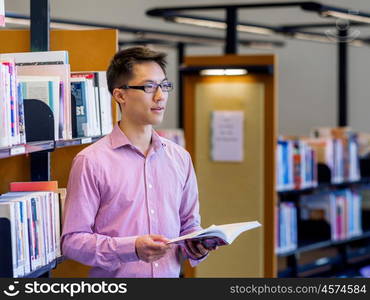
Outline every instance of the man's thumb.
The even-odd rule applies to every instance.
[[[160,235],[153,234],[149,236],[151,237],[153,241],[157,241],[166,243],[169,242],[169,241],[170,240],[165,237],[161,235]]]

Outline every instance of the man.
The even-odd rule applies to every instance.
[[[67,257],[93,267],[90,273],[90,277],[178,277],[182,258],[189,258],[193,267],[207,256],[209,250],[216,249],[201,241],[189,242],[182,246],[167,244],[170,239],[201,229],[200,222],[197,184],[191,159],[187,151],[168,140],[158,136],[151,126],[161,124],[165,110],[169,93],[173,87],[166,77],[165,66],[165,54],[156,52],[144,47],[135,47],[118,52],[112,60],[107,72],[108,88],[119,105],[122,113],[121,121],[114,127],[112,133],[80,152],[74,159],[68,183],[62,239],[62,253]]]

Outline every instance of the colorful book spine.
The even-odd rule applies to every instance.
[[[33,182],[11,182],[10,185],[10,191],[13,192],[35,191],[53,191],[57,192],[58,188],[58,182],[56,181],[41,181],[37,182],[35,181]]]
[[[86,101],[87,101],[86,97],[87,97],[85,90],[86,90],[85,84],[87,84],[83,81],[79,81],[81,82],[71,82],[71,93],[73,98],[75,102],[76,112],[76,137],[83,137],[88,136],[87,128],[88,124],[87,113],[87,105]]]

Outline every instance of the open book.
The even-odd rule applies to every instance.
[[[248,222],[236,223],[220,225],[212,225],[205,229],[190,233],[191,234],[184,235],[169,241],[168,244],[173,243],[182,243],[186,240],[191,239],[199,239],[206,240],[213,246],[218,246],[231,244],[240,234],[244,232],[261,226],[261,224],[257,221]],[[213,242],[208,240],[213,240]]]

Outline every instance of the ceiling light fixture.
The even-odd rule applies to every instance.
[[[353,13],[348,13],[335,11],[327,10],[325,11],[321,11],[320,14],[321,16],[328,17],[332,17],[342,19],[344,19],[356,22],[370,23],[370,17],[368,17]]]
[[[96,26],[81,25],[75,24],[71,24],[56,22],[50,22],[50,28],[56,29],[77,30],[79,30],[100,29],[100,27]],[[21,25],[29,27],[30,25],[30,21],[29,19],[21,18],[7,17],[6,16],[5,21],[7,25],[11,24],[16,25]]]
[[[205,76],[230,76],[245,75],[248,73],[246,69],[205,69],[200,71],[200,75]]]
[[[25,19],[9,17],[5,17],[5,21],[6,25],[12,24],[17,25],[31,26],[30,25],[30,21],[29,19]]]
[[[204,20],[196,19],[185,17],[175,17],[170,19],[177,23],[192,25],[210,28],[217,29],[226,29],[226,27],[227,27],[225,22],[219,21]]]
[[[227,24],[225,22],[221,21],[211,20],[207,20],[181,16],[182,17],[177,17],[167,18],[167,20],[174,21],[172,22],[178,23],[203,27],[215,29],[220,29],[224,30],[227,28]],[[244,24],[241,24],[237,25],[237,30],[241,32],[259,34],[266,35],[270,35],[275,33],[275,31],[269,28],[264,27],[260,26],[248,25]]]
[[[330,39],[328,36],[311,34],[307,33],[297,32],[292,35],[292,36],[297,39],[303,40],[320,42],[327,43],[331,43],[335,42],[332,37]]]

